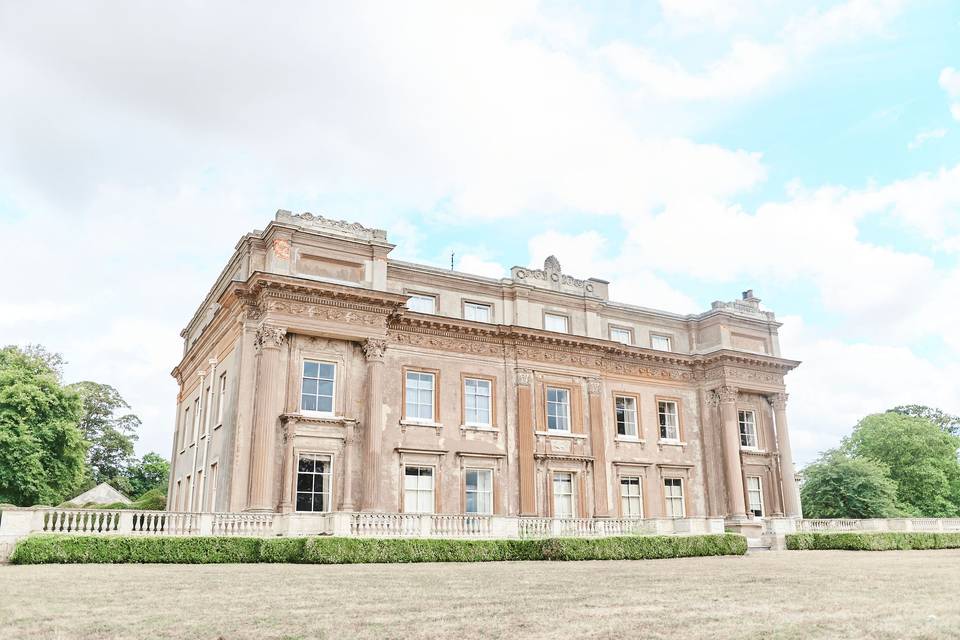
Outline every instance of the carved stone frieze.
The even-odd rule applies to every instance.
[[[723,379],[777,385],[782,385],[784,381],[782,373],[743,368],[743,367],[722,366],[713,368],[705,371],[704,380],[716,380]]]
[[[566,364],[587,367],[597,367],[601,366],[603,359],[599,356],[575,352],[541,348],[522,345],[516,346],[516,354],[519,359],[536,361],[548,363]]]
[[[501,357],[504,352],[503,346],[499,343],[420,333],[413,333],[397,331],[389,331],[388,336],[389,341],[397,344],[438,349],[452,352]]]
[[[269,298],[264,305],[267,311],[299,316],[305,316],[320,320],[373,327],[384,327],[386,315],[372,312],[314,303],[309,303]]]
[[[659,367],[617,360],[604,359],[602,363],[603,370],[613,373],[635,377],[666,379],[676,381],[692,381],[695,379],[693,371],[663,367]]]

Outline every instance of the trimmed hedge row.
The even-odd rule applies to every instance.
[[[868,551],[946,549],[960,548],[960,533],[898,532],[844,532],[842,533],[799,533],[786,535],[786,545],[788,550],[845,550]]]
[[[721,555],[744,555],[748,544],[743,536],[732,534],[685,536],[634,536],[590,539],[558,538],[530,540],[379,539],[332,537],[288,538],[189,537],[71,536],[39,533],[18,542],[10,559],[15,564],[78,563],[302,563],[325,564],[436,562],[468,562],[542,560],[628,560]]]

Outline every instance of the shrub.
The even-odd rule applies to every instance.
[[[896,532],[848,532],[843,533],[804,533],[790,534],[786,536],[786,545],[788,550],[847,550],[866,551],[944,549],[960,548],[960,533]]]
[[[48,534],[38,534],[19,541],[10,560],[17,564],[63,563],[247,563],[251,562],[341,564],[363,563],[471,562],[539,560],[606,560],[643,559],[714,555],[743,555],[746,551],[746,538],[732,534],[689,536],[636,536],[590,539],[563,538],[527,540],[386,539],[331,537],[293,538],[80,536]]]
[[[9,561],[16,564],[79,563],[246,563],[259,561],[260,540],[255,538],[203,537],[142,537],[114,536],[83,536],[42,534],[30,536],[18,542]]]

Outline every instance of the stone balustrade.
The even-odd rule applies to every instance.
[[[886,519],[806,519],[796,521],[796,531],[803,532],[835,532],[876,531],[901,532],[905,531],[926,532],[960,532],[960,518],[890,518]]]

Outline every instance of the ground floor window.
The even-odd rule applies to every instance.
[[[621,515],[626,518],[643,518],[643,513],[641,482],[640,476],[626,476],[620,478],[621,511]]]
[[[465,478],[466,512],[474,514],[493,514],[492,469],[467,469]]]
[[[666,506],[666,513],[667,517],[678,518],[685,517],[685,507],[683,493],[683,481],[679,478],[664,478],[664,494]]]
[[[324,512],[330,510],[331,490],[331,467],[329,459],[325,457],[311,454],[301,454],[298,459],[296,497],[296,510],[306,512]]]
[[[747,476],[748,509],[755,517],[763,517],[763,510],[762,487],[761,478],[756,476]]]
[[[570,518],[574,517],[574,499],[573,474],[568,472],[562,472],[553,474],[554,517],[559,518]]]
[[[435,511],[433,467],[407,466],[404,469],[404,511],[408,513],[431,513]]]

